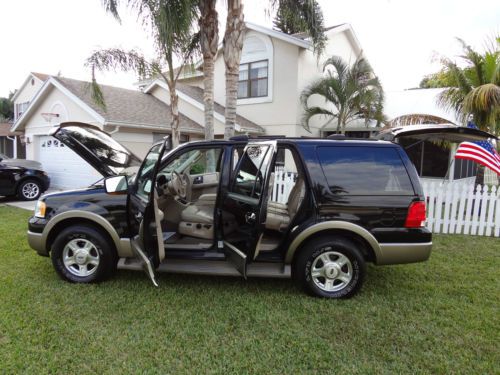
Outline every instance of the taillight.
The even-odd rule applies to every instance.
[[[418,228],[423,227],[426,219],[426,206],[425,201],[417,201],[419,202],[414,202],[410,204],[408,211],[407,217],[406,218],[405,227],[410,228]]]

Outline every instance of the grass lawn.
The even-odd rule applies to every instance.
[[[58,279],[49,259],[38,256],[27,244],[25,234],[28,211],[0,206],[0,373],[94,373],[98,374],[143,373],[251,373],[255,374],[330,373],[374,373],[489,374],[498,373],[500,361],[499,345],[500,339],[500,239],[466,236],[436,236],[434,250],[429,262],[419,264],[368,268],[368,276],[360,294],[350,300],[334,301],[309,297],[296,289],[290,281],[209,277],[198,277],[162,274],[159,288],[154,288],[144,274],[120,270],[112,280],[96,285],[73,285]]]

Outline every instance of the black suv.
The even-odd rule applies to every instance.
[[[332,298],[349,297],[358,291],[364,279],[367,261],[382,265],[424,261],[429,258],[432,245],[431,234],[423,225],[425,218],[425,199],[415,169],[402,148],[395,143],[374,140],[324,139],[252,139],[237,137],[230,141],[191,142],[166,152],[166,141],[153,146],[143,162],[105,133],[87,124],[67,123],[53,131],[53,136],[71,148],[106,177],[103,183],[85,189],[45,195],[38,202],[35,214],[29,221],[28,242],[40,255],[51,256],[56,271],[66,280],[83,283],[98,281],[110,275],[116,268],[144,270],[157,286],[156,271],[205,274],[292,278],[310,294]]]

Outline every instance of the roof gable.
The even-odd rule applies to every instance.
[[[101,87],[106,105],[106,110],[95,104],[91,97],[90,82],[82,81],[61,77],[50,76],[30,104],[26,111],[15,124],[13,130],[23,129],[28,119],[43,101],[52,88],[58,88],[67,98],[75,103],[88,113],[99,123],[103,125],[107,124],[129,126],[153,127],[168,130],[171,119],[170,109],[167,105],[151,95],[144,94],[139,91],[119,88],[111,86],[103,85]],[[181,115],[181,130],[200,133],[204,130],[200,125]]]
[[[25,80],[19,89],[18,88],[10,101],[14,102],[24,89],[28,83],[29,81],[30,83],[31,79],[35,79],[40,82],[43,82],[47,80],[49,76],[45,74],[40,73],[36,73],[30,72],[30,73]]]

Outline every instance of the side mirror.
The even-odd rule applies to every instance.
[[[122,175],[123,176],[115,176],[107,178],[104,180],[104,184],[106,193],[111,194],[126,194],[128,190],[128,186],[127,177]]]

